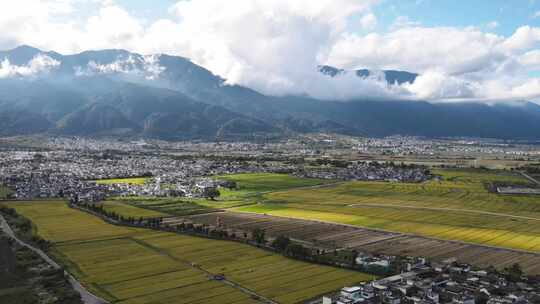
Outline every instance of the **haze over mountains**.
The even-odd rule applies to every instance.
[[[267,96],[245,87],[226,84],[225,80],[184,58],[165,55],[144,56],[121,50],[90,51],[66,56],[53,52],[44,52],[27,46],[0,52],[0,98],[0,135],[46,133],[91,136],[109,135],[140,136],[168,139],[229,139],[257,136],[277,136],[313,132],[332,132],[354,135],[383,136],[398,134],[437,137],[459,136],[522,139],[540,139],[540,106],[529,102],[498,103],[491,105],[480,103],[431,103],[426,101],[363,99],[344,101],[320,100],[305,96]],[[320,66],[319,71],[329,77],[339,77],[346,73],[355,73],[359,82],[365,77],[380,77],[390,85],[414,82],[418,74],[400,71],[375,71],[361,70],[348,72],[329,66]]]

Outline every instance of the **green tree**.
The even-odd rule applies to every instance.
[[[265,230],[258,228],[254,230],[253,229],[252,236],[253,239],[258,245],[266,243],[266,239]]]
[[[285,254],[291,257],[297,258],[304,259],[308,258],[310,255],[309,249],[308,249],[303,246],[299,244],[295,244],[291,243],[287,247],[285,251]]]
[[[285,250],[291,242],[289,238],[285,236],[279,236],[272,242],[271,246],[277,250],[281,252],[285,251]]]
[[[214,200],[218,197],[220,196],[220,191],[216,188],[213,187],[205,189],[204,194],[204,196],[212,200]]]
[[[517,282],[520,281],[523,274],[523,272],[521,267],[517,262],[510,267],[506,269],[507,279],[513,282]]]

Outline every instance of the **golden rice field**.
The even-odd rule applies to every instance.
[[[215,274],[224,274],[227,279],[280,303],[296,303],[348,285],[373,279],[362,273],[297,261],[249,246],[233,242],[211,240],[149,230],[112,226],[91,215],[70,208],[63,202],[43,201],[14,203],[8,204],[35,224],[39,235],[54,242],[53,252],[83,284],[99,295],[114,303],[217,303],[258,303],[255,299],[235,288],[218,281],[210,280],[205,271]]]
[[[136,178],[124,178],[110,179],[106,179],[96,180],[97,185],[98,184],[104,185],[117,184],[125,184],[140,185],[144,185],[148,179],[147,177],[138,177]]]
[[[518,175],[499,171],[439,170],[434,173],[442,175],[442,180],[416,184],[376,182],[350,182],[324,187],[308,189],[292,189],[264,194],[261,204],[237,208],[236,211],[263,213],[271,215],[328,221],[414,234],[444,239],[456,240],[502,247],[540,252],[540,196],[513,196],[488,193],[483,183],[498,181],[517,183],[526,183],[525,179]]]

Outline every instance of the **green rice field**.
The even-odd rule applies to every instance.
[[[363,281],[370,281],[372,277],[362,273],[302,262],[236,242],[220,241],[142,229],[122,227],[110,225],[91,215],[70,208],[62,201],[39,201],[12,203],[8,204],[34,223],[38,234],[53,243],[52,252],[84,285],[97,294],[114,303],[221,303],[260,303],[255,298],[229,285],[210,279],[209,274],[222,274],[230,281],[280,303],[297,303],[345,286]]]
[[[101,205],[107,212],[114,212],[119,215],[125,217],[132,217],[137,218],[141,217],[146,218],[151,218],[168,216],[168,214],[157,211],[137,207],[123,202],[117,201],[107,201],[102,203],[98,203],[97,205]]]
[[[492,182],[506,182],[518,184],[527,184],[526,180],[519,175],[502,171],[462,170],[438,170],[434,172],[441,176],[441,180],[417,184],[378,182],[348,182],[322,187],[306,189],[291,189],[263,194],[259,204],[235,208],[234,211],[264,213],[271,215],[328,221],[445,239],[539,252],[540,248],[540,196],[513,196],[491,193],[486,190],[485,184]]]

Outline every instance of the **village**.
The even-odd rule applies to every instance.
[[[270,154],[267,160],[257,158],[258,154],[246,154],[242,157],[236,156],[226,157],[185,155],[181,156],[134,150],[129,153],[125,151],[111,150],[104,152],[95,151],[89,148],[80,150],[62,150],[58,148],[45,151],[18,151],[0,152],[0,183],[14,190],[12,197],[18,199],[71,197],[76,194],[81,200],[92,201],[99,201],[109,196],[188,197],[204,197],[209,190],[218,188],[219,182],[211,177],[225,174],[248,173],[283,173],[301,177],[334,180],[358,180],[408,182],[421,182],[432,178],[428,170],[422,166],[406,165],[398,165],[391,163],[365,162],[345,162],[333,163],[321,158],[313,164],[284,160],[278,155]],[[144,178],[144,183],[131,184],[101,183],[99,181],[119,178]]]
[[[466,304],[487,304],[540,303],[540,289],[537,278],[524,281],[522,272],[518,265],[510,266],[504,275],[492,268],[486,270],[474,269],[471,265],[458,263],[452,258],[439,263],[420,258],[404,257],[398,262],[404,266],[401,273],[354,286],[344,287],[339,292],[325,296],[309,303],[336,304],[375,303],[396,304],[408,303],[413,304],[436,304],[443,303]],[[367,255],[357,257],[356,262],[360,268],[375,267],[379,269],[385,269],[395,262],[396,257]]]

